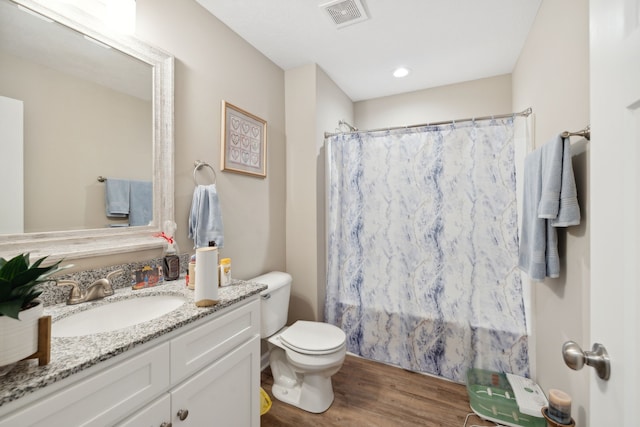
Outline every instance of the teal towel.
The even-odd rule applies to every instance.
[[[563,227],[580,224],[580,213],[571,158],[570,141],[558,135],[546,144],[529,154],[525,160],[522,226],[520,239],[519,262],[520,269],[527,273],[532,280],[541,281],[546,277],[557,278],[560,274],[560,263],[557,245],[558,241],[556,227]]]
[[[113,217],[117,218],[126,217],[129,213],[129,191],[130,187],[129,180],[118,179],[114,178],[108,178],[105,182],[105,192],[106,214],[107,217]]]
[[[130,180],[129,203],[129,226],[140,226],[147,225],[153,220],[153,186],[151,181],[142,181]]]
[[[557,213],[550,223],[555,227],[565,227],[579,224],[581,219],[580,209],[578,204],[577,191],[571,157],[571,147],[569,138],[563,138],[562,173],[558,209]]]
[[[223,227],[221,209],[217,192],[216,185],[199,185],[195,188],[192,201],[192,205],[189,220],[189,230],[188,237],[194,240],[194,248],[206,247],[210,241],[215,241],[217,247],[222,247],[224,244]]]

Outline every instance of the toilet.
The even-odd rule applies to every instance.
[[[325,412],[331,405],[334,398],[331,377],[340,370],[345,359],[346,351],[346,335],[340,328],[322,322],[304,321],[299,320],[286,328],[292,276],[287,273],[281,272],[271,272],[249,280],[258,283],[265,284],[269,287],[261,293],[261,338],[267,341],[270,353],[269,362],[274,380],[272,393],[276,399],[313,413]]]

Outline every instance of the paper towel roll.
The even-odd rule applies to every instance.
[[[196,274],[195,291],[195,304],[200,307],[211,306],[217,303],[218,295],[218,252],[217,247],[204,247],[196,249],[196,261],[195,270]]]

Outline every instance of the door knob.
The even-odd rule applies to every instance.
[[[189,411],[186,409],[180,409],[177,413],[179,420],[183,421],[188,417]]]
[[[595,368],[599,377],[604,380],[608,380],[610,376],[610,360],[607,352],[604,346],[598,343],[594,343],[591,351],[583,351],[579,345],[571,340],[563,344],[562,352],[564,360],[567,366],[574,370],[580,370],[585,364]]]

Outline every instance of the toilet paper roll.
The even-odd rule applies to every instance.
[[[217,247],[203,247],[196,249],[195,277],[196,275],[195,288],[195,304],[200,307],[211,306],[217,303],[218,295],[218,254]]]

